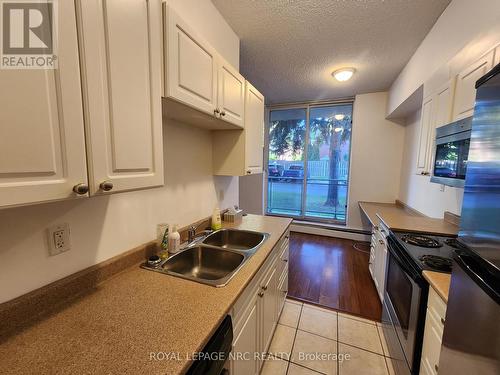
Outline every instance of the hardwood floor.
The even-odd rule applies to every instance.
[[[382,307],[368,269],[369,253],[359,251],[353,248],[354,241],[350,240],[319,236],[292,232],[290,237],[289,286],[288,297],[310,302],[370,319],[380,321]],[[364,247],[369,251],[369,243]]]

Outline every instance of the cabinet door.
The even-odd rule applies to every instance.
[[[249,306],[247,315],[242,327],[237,337],[233,340],[232,351],[234,358],[231,362],[231,374],[246,375],[253,375],[258,373],[258,361],[254,357],[254,353],[259,353],[258,336],[258,314],[256,297],[255,296]],[[244,354],[250,356],[246,358],[243,357]]]
[[[433,97],[431,96],[423,100],[421,115],[421,120],[419,138],[418,142],[417,157],[417,163],[416,168],[417,174],[428,175],[429,173],[428,167],[429,163],[429,152],[430,130],[433,122],[432,113],[433,101]]]
[[[278,299],[277,305],[278,307],[277,314],[278,319],[280,315],[285,303],[288,291],[288,270],[286,270],[282,279],[279,285],[278,290],[277,301]]]
[[[245,142],[246,164],[246,173],[251,174],[262,173],[263,169],[264,126],[264,96],[247,81],[246,86],[245,111]]]
[[[77,34],[77,26],[73,2],[63,1],[58,3],[58,70],[0,70],[0,207],[79,197],[72,189],[76,184],[87,184],[84,129]],[[89,196],[82,191],[82,196]]]
[[[377,265],[377,276],[378,292],[380,300],[383,301],[385,286],[386,264],[387,258],[387,246],[384,241],[380,239],[379,242],[378,255],[377,253],[378,258]]]
[[[243,128],[244,126],[245,98],[245,80],[241,74],[229,64],[219,57],[218,80],[218,100],[217,105],[220,118],[233,124]]]
[[[199,110],[213,115],[217,101],[217,52],[179,17],[175,11],[164,3],[166,19],[164,23],[165,63],[165,95]]]
[[[443,330],[439,323],[431,313],[427,310],[422,351],[422,356],[421,363],[424,365],[425,371],[435,374],[438,372],[438,367],[441,348]]]
[[[276,322],[277,296],[277,278],[275,265],[273,265],[270,271],[270,274],[262,288],[260,301],[262,308],[262,326],[261,333],[262,331],[261,352],[265,352],[269,346],[272,338]]]
[[[491,69],[493,65],[494,51],[492,50],[459,73],[457,77],[456,88],[453,110],[453,117],[455,121],[472,115],[473,113],[476,93],[475,86],[476,81]]]
[[[87,141],[91,181],[91,193],[98,194],[158,186],[163,184],[163,160],[161,104],[161,0],[82,0],[79,2],[81,34],[82,67],[84,68]]]
[[[436,128],[447,124],[452,121],[453,111],[453,98],[455,87],[455,79],[449,81],[439,89],[435,95],[434,102],[435,102],[434,111],[434,124]]]

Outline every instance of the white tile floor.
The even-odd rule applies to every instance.
[[[261,375],[313,375],[317,374],[334,375],[391,375],[393,372],[390,358],[386,357],[387,349],[379,326],[373,321],[325,309],[287,299],[269,350],[270,357],[264,364]]]

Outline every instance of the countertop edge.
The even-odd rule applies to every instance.
[[[430,285],[444,302],[447,303],[448,301],[449,290],[451,282],[451,274],[437,272],[424,270],[423,273],[424,278],[428,281]]]
[[[422,214],[397,202],[393,203],[372,202],[361,201],[357,202],[361,210],[373,227],[377,225],[376,219],[384,223],[389,229],[396,231],[403,231],[419,233],[426,233],[435,235],[450,236],[456,236],[458,232],[458,226],[443,219],[429,217]],[[392,222],[388,220],[384,215],[384,208],[391,210],[386,214],[392,218]],[[399,220],[406,224],[400,225],[394,224]],[[394,214],[397,209],[397,215]],[[409,225],[410,223],[415,225]]]

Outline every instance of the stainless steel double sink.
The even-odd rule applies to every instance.
[[[195,241],[184,249],[155,266],[151,266],[147,264],[142,265],[143,268],[217,287],[223,287],[231,280],[246,262],[262,245],[269,238],[269,233],[232,229],[221,229]]]

